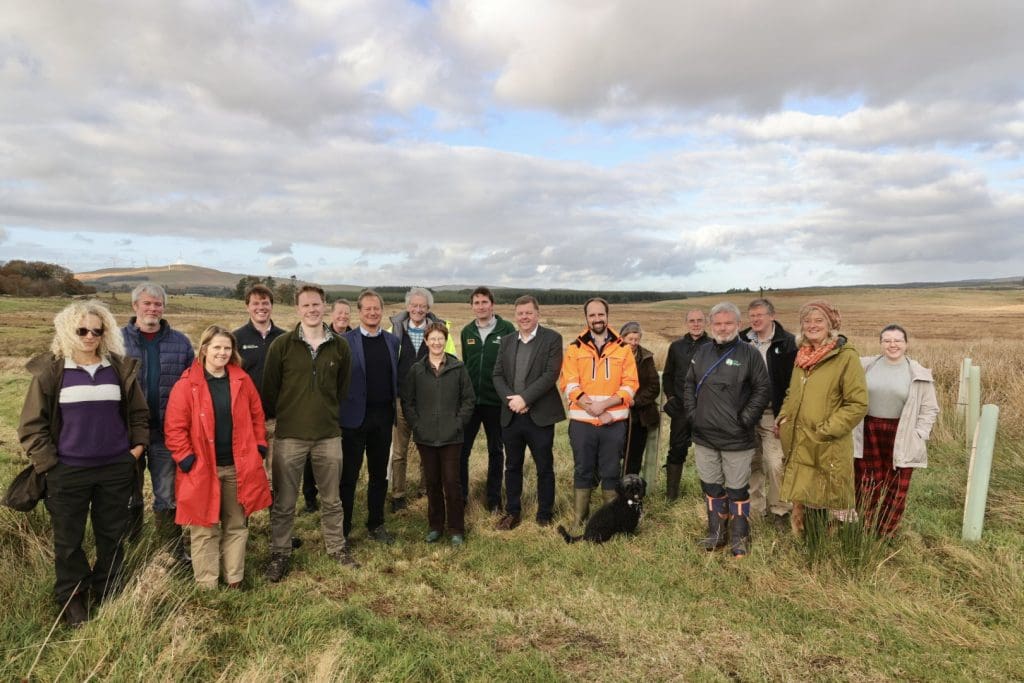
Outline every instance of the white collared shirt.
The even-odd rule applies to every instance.
[[[522,335],[521,330],[519,333],[519,339],[521,343],[526,344],[531,342],[536,336],[539,326],[540,325],[536,325],[533,329],[529,335],[525,339]]]

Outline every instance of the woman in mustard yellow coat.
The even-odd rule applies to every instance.
[[[786,459],[786,467],[780,496],[794,503],[792,521],[795,532],[803,532],[804,508],[811,510],[823,518],[829,509],[842,510],[853,508],[854,501],[853,429],[860,423],[867,411],[867,387],[858,352],[839,331],[841,318],[838,310],[828,302],[817,300],[804,305],[799,312],[801,330],[797,337],[798,351],[787,395],[776,422]]]

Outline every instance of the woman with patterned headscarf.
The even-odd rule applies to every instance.
[[[796,339],[798,350],[787,396],[776,421],[777,427],[787,461],[780,497],[794,503],[792,521],[794,532],[803,533],[805,514],[814,516],[817,529],[823,527],[829,509],[851,509],[854,504],[853,430],[867,412],[867,387],[859,355],[844,335],[839,334],[841,319],[838,309],[822,299],[806,303],[799,311],[800,332]]]

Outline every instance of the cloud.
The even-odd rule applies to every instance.
[[[295,258],[288,256],[282,256],[270,259],[267,262],[268,268],[274,272],[278,272],[284,269],[288,269],[295,268],[298,264]]]
[[[495,92],[500,99],[521,106],[551,108],[574,114],[666,107],[698,110],[711,108],[760,113],[779,108],[788,95],[832,97],[858,93],[869,102],[884,105],[905,98],[957,98],[1016,101],[1024,88],[1018,73],[1024,49],[1015,29],[1024,19],[1024,6],[992,0],[973,3],[969,13],[955,3],[932,3],[926,7],[905,3],[749,3],[739,8],[733,4],[667,3],[656,0],[611,0],[570,4],[533,0],[512,4],[495,0],[452,0],[440,9],[447,28],[466,48],[482,54],[488,68],[496,72]]]
[[[274,241],[258,249],[258,253],[261,253],[275,255],[288,254],[292,253],[292,244],[288,242]]]
[[[84,243],[88,244],[92,244],[96,241],[92,238],[87,237],[79,233],[75,233],[72,239],[75,241]]]
[[[122,238],[115,240],[114,244],[117,246],[128,246],[132,244],[132,239],[128,238]]]
[[[28,3],[0,18],[0,179],[0,212],[0,223],[49,231],[57,245],[122,233],[140,254],[171,239],[201,245],[184,253],[254,263],[234,245],[268,256],[267,268],[344,282],[481,282],[603,288],[705,288],[737,278],[852,277],[901,265],[922,271],[965,258],[1014,267],[1024,215],[1020,160],[1024,142],[1024,45],[1011,31],[1024,17],[1024,5],[978,1],[967,13],[954,4],[929,5],[926,12],[901,3],[699,5],[648,0],[571,3],[442,0],[424,7],[401,0],[190,5],[172,9],[157,0],[105,3],[88,0],[72,7]]]

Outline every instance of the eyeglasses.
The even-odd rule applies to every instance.
[[[104,328],[94,328],[80,327],[75,330],[77,336],[81,337],[85,337],[91,333],[93,337],[100,338],[104,335]]]

